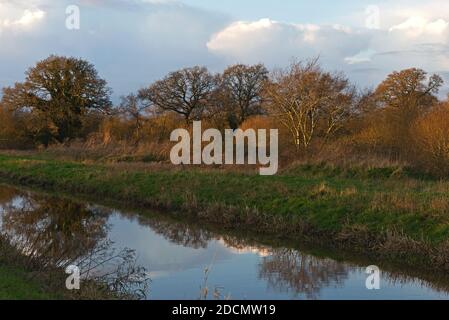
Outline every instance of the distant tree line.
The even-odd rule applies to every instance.
[[[111,102],[111,91],[104,79],[100,78],[94,66],[87,61],[69,57],[51,56],[27,70],[25,81],[3,89],[0,105],[0,148],[28,148],[80,141],[101,144],[121,143],[136,147],[147,144],[162,144],[167,142],[171,129],[182,126],[189,127],[192,121],[201,120],[209,126],[224,130],[250,127],[279,128],[285,137],[281,155],[291,162],[306,156],[330,153],[342,158],[355,155],[373,155],[408,161],[429,171],[447,174],[449,170],[449,102],[437,99],[443,80],[439,75],[430,75],[416,67],[392,73],[373,90],[359,90],[342,72],[330,72],[323,69],[317,59],[293,62],[285,68],[270,71],[263,65],[232,65],[219,74],[213,74],[206,67],[197,66],[172,72],[163,78],[122,98],[117,106]]]

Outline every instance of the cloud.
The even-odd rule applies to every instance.
[[[4,1],[0,0],[0,30],[5,29],[0,34],[0,87],[12,85],[16,81],[21,81],[24,77],[24,72],[38,61],[54,54],[79,57],[88,60],[96,66],[101,77],[106,78],[114,93],[114,100],[118,102],[118,97],[138,89],[165,75],[167,72],[191,65],[204,64],[219,70],[222,66],[219,59],[209,53],[206,44],[211,35],[229,23],[230,19],[225,15],[185,5],[176,1],[110,0],[79,0],[81,29],[69,31],[66,27],[66,6],[77,2],[69,0],[20,0]],[[7,33],[4,25],[9,25]]]
[[[33,11],[29,10],[25,10],[24,14],[19,19],[12,22],[11,25],[19,25],[26,26],[34,23],[44,18],[45,14],[45,12],[41,10],[37,10]]]
[[[288,23],[264,19],[252,21],[235,21],[212,36],[207,44],[209,51],[217,56],[224,57],[230,62],[252,63],[261,61],[273,65],[285,65],[291,57],[302,59],[319,56],[325,67],[335,70],[343,70],[362,85],[372,85],[377,83],[394,70],[412,67],[419,67],[431,72],[438,72],[449,69],[449,12],[440,9],[449,8],[448,4],[436,1],[431,5],[423,6],[419,4],[407,6],[405,11],[403,6],[386,5],[378,7],[382,23],[375,29],[366,27],[364,21],[358,25],[336,25]],[[363,70],[370,70],[364,77],[356,65],[363,65]],[[435,4],[440,3],[441,7]]]
[[[324,66],[331,70],[342,70],[361,85],[375,85],[391,71],[411,67],[421,67],[430,72],[444,72],[449,70],[449,2],[440,0],[424,2],[415,0],[388,2],[382,2],[379,6],[380,25],[377,29],[366,28],[365,10],[351,12],[328,23],[303,21],[284,22],[278,14],[278,19],[266,18],[234,19],[228,14],[206,10],[174,0],[0,0],[0,88],[22,79],[25,70],[50,54],[55,54],[81,57],[95,64],[101,76],[107,79],[115,93],[115,97],[135,90],[178,68],[200,64],[208,67],[213,71],[220,71],[230,63],[264,63],[269,67],[284,67],[293,58],[306,59],[319,56]],[[81,19],[81,30],[69,31],[65,26],[65,7],[74,3],[80,5]],[[229,12],[236,12],[238,8],[230,8]]]
[[[442,35],[448,29],[449,23],[442,19],[438,19],[433,21],[430,21],[422,17],[418,16],[414,16],[409,18],[405,21],[397,25],[392,26],[389,30],[391,32],[397,31],[401,31],[405,32],[409,36],[420,36],[424,34],[433,35]]]
[[[236,60],[247,63],[262,61],[268,64],[276,65],[282,61],[284,63],[293,57],[308,58],[320,55],[325,60],[337,62],[342,57],[346,57],[363,49],[366,44],[366,38],[361,34],[341,25],[323,26],[312,24],[295,24],[279,22],[268,19],[263,19],[256,21],[236,21],[211,37],[207,44],[209,51],[215,54],[226,57],[232,60]]]
[[[372,56],[377,52],[369,48],[369,50],[365,50],[360,52],[355,55],[350,57],[347,57],[343,60],[349,64],[358,64],[372,61]]]
[[[34,24],[38,22],[44,18],[46,14],[42,9],[36,8],[31,7],[23,10],[22,6],[13,2],[8,3],[4,3],[0,2],[0,30],[10,28],[8,29],[15,28],[26,27]]]
[[[442,19],[431,21],[421,18],[412,17],[404,22],[393,26],[386,30],[377,30],[358,28],[352,28],[340,25],[321,25],[284,23],[266,19],[255,21],[238,21],[231,24],[211,37],[207,44],[208,49],[213,53],[243,60],[250,60],[260,56],[265,56],[281,57],[287,55],[297,55],[301,56],[313,54],[318,54],[326,56],[333,56],[334,60],[351,64],[371,61],[376,52],[409,50],[412,46],[418,46],[425,42],[440,44],[449,43],[448,33],[449,23]],[[414,40],[407,36],[413,36]],[[345,56],[344,53],[352,53]]]

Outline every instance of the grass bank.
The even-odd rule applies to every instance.
[[[0,268],[0,300],[45,300],[62,298],[59,295],[47,292],[43,287],[45,286],[37,280],[32,278],[28,273],[19,267],[6,266],[2,265]]]
[[[41,158],[37,156],[21,156],[1,155],[0,160],[0,177],[8,182],[51,190],[59,190],[121,201],[135,207],[143,206],[164,209],[172,215],[187,215],[192,218],[231,229],[250,229],[273,237],[297,240],[348,249],[356,252],[402,262],[407,265],[442,271],[449,271],[449,182],[413,177],[400,168],[357,168],[341,169],[327,166],[307,165],[297,166],[276,176],[264,177],[257,175],[207,169],[165,168],[147,166],[88,164]]]
[[[62,268],[46,266],[24,255],[13,246],[10,243],[4,236],[0,236],[0,300],[68,300],[81,299],[85,300],[96,299],[116,299],[121,297],[117,294],[109,290],[105,285],[88,280],[83,281],[83,285],[81,290],[70,291],[65,288],[65,283],[67,275]]]

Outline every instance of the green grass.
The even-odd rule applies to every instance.
[[[46,300],[59,298],[54,294],[43,291],[42,285],[38,281],[33,279],[24,271],[19,268],[4,266],[0,266],[0,300]]]
[[[66,275],[63,269],[56,266],[41,265],[39,261],[33,261],[31,264],[29,258],[11,244],[8,239],[0,234],[0,300],[72,300],[79,299],[83,300],[114,299],[127,299],[135,297],[121,292],[112,291],[106,286],[100,282],[84,280],[81,289],[70,291],[65,288]]]
[[[449,182],[414,177],[400,168],[354,168],[344,169],[321,165],[299,166],[276,176],[263,176],[216,170],[188,169],[184,170],[146,170],[123,166],[92,165],[33,157],[0,156],[0,176],[11,182],[53,190],[62,190],[82,194],[94,195],[122,201],[136,205],[155,206],[192,214],[201,221],[214,222],[229,228],[251,228],[257,231],[278,236],[301,239],[307,236],[320,237],[329,242],[343,245],[366,246],[366,250],[389,251],[400,258],[404,250],[430,258],[436,248],[441,252],[449,242]]]

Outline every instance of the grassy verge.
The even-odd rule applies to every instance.
[[[60,190],[118,200],[136,207],[141,206],[168,209],[173,214],[183,214],[202,221],[233,229],[250,229],[266,235],[329,245],[399,261],[409,265],[444,271],[449,271],[449,182],[411,177],[399,168],[355,168],[343,170],[326,166],[299,166],[276,176],[269,177],[215,170],[197,169],[158,169],[147,166],[143,167],[85,164],[27,156],[6,156],[0,156],[0,177],[10,182],[51,190]]]
[[[15,248],[3,233],[0,237],[0,300],[136,300],[144,298],[143,294],[133,290],[132,286],[136,285],[136,290],[145,289],[146,279],[139,280],[132,277],[141,275],[137,272],[127,273],[136,269],[127,269],[126,260],[131,255],[106,255],[103,261],[119,261],[123,256],[123,263],[115,270],[107,270],[112,277],[100,276],[81,279],[80,288],[76,290],[67,290],[66,285],[67,276],[64,266],[49,263],[48,256],[35,257],[24,255],[22,249]],[[89,260],[80,266],[81,270],[92,263],[101,263],[101,260]],[[101,252],[101,248],[96,248],[97,252]],[[105,250],[99,254],[108,254]],[[113,276],[117,276],[115,283]]]
[[[0,236],[0,300],[94,300],[115,299],[128,298],[124,296],[112,291],[102,283],[98,283],[91,280],[84,280],[80,290],[69,291],[65,287],[65,283],[67,275],[62,268],[41,264],[38,260],[34,260],[24,255],[13,246],[10,243],[4,236]]]
[[[0,300],[22,300],[26,299],[39,300],[57,299],[61,297],[56,294],[47,292],[43,288],[43,284],[37,280],[30,277],[30,275],[24,270],[19,267],[15,267],[2,265],[0,267]]]

